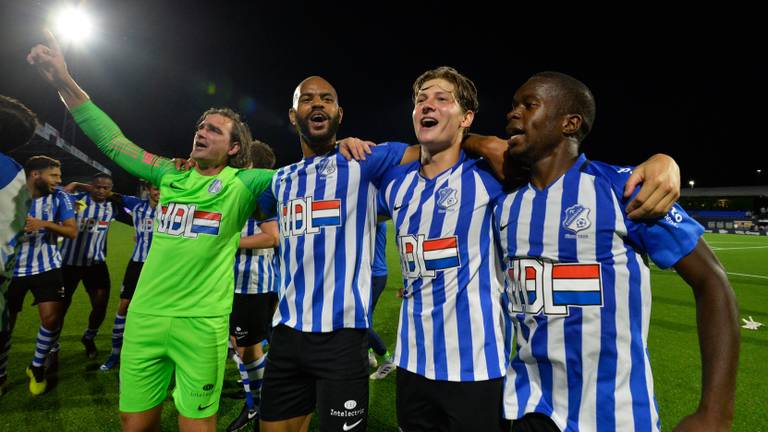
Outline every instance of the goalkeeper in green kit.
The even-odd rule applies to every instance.
[[[237,169],[246,166],[250,133],[237,114],[228,109],[212,109],[203,114],[197,124],[191,155],[197,166],[189,171],[177,171],[171,161],[145,151],[128,140],[113,121],[95,105],[71,77],[56,41],[48,31],[46,43],[34,47],[26,58],[50,84],[55,87],[81,129],[106,155],[131,174],[160,187],[160,199],[152,246],[137,285],[127,320],[121,357],[119,406],[123,430],[159,430],[162,406],[174,370],[177,384],[172,394],[179,412],[180,430],[214,430],[225,366],[228,334],[228,320],[233,300],[234,275],[232,269],[242,227],[255,209],[258,197],[270,186],[273,170]],[[263,238],[264,248],[276,245],[277,239],[265,234]]]

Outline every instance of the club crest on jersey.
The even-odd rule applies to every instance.
[[[315,200],[311,197],[305,197],[291,200],[281,205],[280,229],[284,236],[295,236],[320,233],[320,228],[334,227],[341,226],[341,199],[321,200]]]
[[[324,177],[328,177],[336,172],[336,165],[335,158],[326,158],[319,162],[317,166],[317,172],[319,176]]]
[[[443,210],[447,210],[451,207],[458,203],[457,192],[458,192],[455,188],[446,187],[438,190],[438,195],[437,204],[439,208]]]
[[[217,213],[199,210],[195,204],[184,204],[171,202],[166,206],[162,206],[159,212],[157,212],[157,232],[169,235],[190,238],[197,238],[199,234],[204,234],[218,236],[222,217],[222,213]]]
[[[460,266],[457,236],[443,238],[427,239],[425,235],[420,234],[416,235],[405,235],[398,237],[398,241],[404,278],[436,277],[437,272]]]
[[[212,194],[216,194],[221,191],[222,187],[222,183],[220,179],[215,179],[208,188],[208,192]]]
[[[587,229],[591,226],[591,222],[589,218],[590,209],[585,207],[580,204],[576,204],[564,210],[565,216],[562,225],[566,229],[574,233]]]

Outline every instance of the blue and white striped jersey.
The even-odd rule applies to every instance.
[[[562,431],[584,430],[658,431],[660,426],[647,347],[651,300],[650,276],[645,254],[661,267],[668,268],[692,251],[704,229],[677,205],[666,217],[653,221],[633,222],[626,217],[623,189],[632,169],[588,161],[582,154],[571,169],[542,191],[529,184],[506,196],[495,208],[497,227],[505,257],[508,309],[515,329],[517,353],[510,363],[505,388],[505,418],[515,419],[533,411],[550,416]]]
[[[88,266],[98,262],[104,262],[106,258],[106,240],[109,226],[114,217],[114,210],[112,202],[108,200],[99,203],[93,200],[89,193],[70,194],[70,198],[75,204],[79,201],[84,203],[85,207],[77,212],[78,236],[73,240],[65,238],[62,244],[61,252],[64,265],[79,266]]]
[[[131,261],[138,262],[145,262],[151,244],[156,213],[156,207],[151,207],[149,199],[143,200],[133,196],[123,195],[122,200],[123,206],[131,215],[135,231],[135,246],[131,257]]]
[[[503,293],[503,275],[498,246],[494,239],[492,221],[492,201],[502,194],[501,186],[493,176],[485,161],[466,157],[463,153],[457,164],[430,180],[420,174],[420,162],[415,162],[392,170],[382,186],[378,210],[393,219],[402,268],[404,291],[394,361],[400,367],[433,380],[464,381],[480,381],[502,377],[505,373],[504,314],[501,302]]]
[[[381,222],[376,225],[375,250],[372,269],[372,276],[376,277],[379,276],[387,276],[388,273],[386,259],[386,246],[387,224],[386,222]]]
[[[322,156],[311,157],[278,170],[273,178],[271,189],[262,194],[260,206],[269,218],[276,213],[280,234],[280,300],[273,324],[283,324],[304,332],[327,332],[342,328],[369,328],[368,309],[371,302],[371,270],[376,222],[376,196],[381,179],[386,172],[399,164],[406,148],[406,144],[390,142],[376,146],[365,161],[346,161],[336,150]]]
[[[0,152],[0,277],[11,278],[13,270],[13,261],[16,248],[25,224],[25,219],[29,205],[29,194],[26,184],[26,178],[22,167],[14,160]]]
[[[276,258],[273,248],[259,249],[249,249],[239,248],[235,258],[235,294],[264,294],[277,291],[278,276]],[[244,227],[241,233],[241,238],[251,236],[261,232],[259,226],[260,222],[250,217]]]
[[[42,229],[31,233],[24,233],[19,240],[20,247],[18,251],[14,273],[14,277],[21,277],[34,275],[56,269],[61,267],[62,260],[58,247],[56,234],[46,229]],[[34,199],[30,206],[28,215],[41,220],[53,222],[62,222],[75,217],[72,201],[66,192],[58,189],[51,194]]]

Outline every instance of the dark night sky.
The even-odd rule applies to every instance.
[[[570,74],[584,81],[597,97],[598,113],[594,131],[584,144],[589,158],[616,163],[637,164],[655,152],[670,153],[680,164],[684,183],[693,178],[700,187],[768,183],[761,128],[768,119],[764,36],[760,36],[765,25],[754,10],[677,12],[665,9],[619,10],[608,6],[588,19],[551,15],[561,5],[545,5],[546,11],[514,11],[480,3],[410,2],[407,7],[396,7],[387,2],[356,2],[344,7],[321,3],[284,2],[282,6],[257,0],[240,5],[219,2],[141,1],[86,1],[96,21],[97,32],[86,47],[70,47],[67,56],[73,76],[90,95],[119,124],[128,137],[149,150],[168,156],[188,155],[196,119],[209,106],[229,105],[244,114],[255,135],[275,147],[279,166],[300,159],[299,143],[286,118],[295,85],[308,75],[323,75],[336,86],[345,114],[339,137],[356,136],[376,141],[395,140],[413,142],[411,84],[426,69],[449,64],[473,79],[479,89],[480,109],[472,131],[503,136],[504,118],[515,89],[536,71],[555,70]],[[0,93],[21,99],[50,124],[61,126],[63,109],[53,90],[47,87],[25,63],[26,52],[41,38],[40,31],[56,3],[46,1],[0,0]],[[96,147],[80,135],[76,144],[87,153],[96,156]],[[210,83],[215,84],[216,92],[208,95]],[[763,169],[761,181],[755,169]]]

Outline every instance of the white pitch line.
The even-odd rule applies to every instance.
[[[768,279],[768,276],[756,275],[740,273],[731,272],[727,272],[727,274],[731,275],[748,277],[764,279]]]
[[[714,251],[735,250],[757,249],[763,249],[768,248],[768,246],[751,246],[749,247],[732,247],[728,248],[712,247],[713,252]]]

